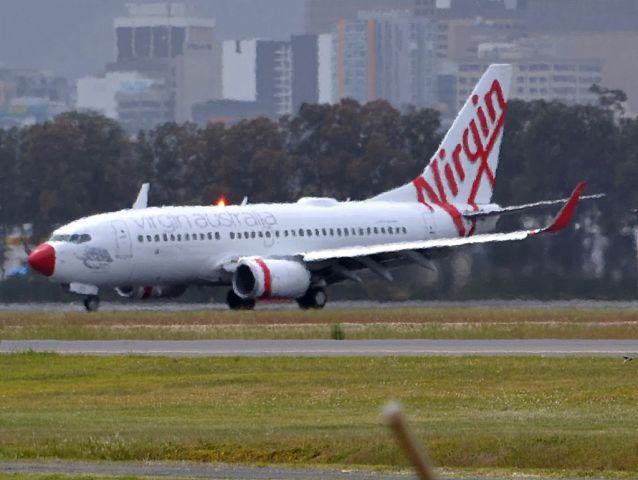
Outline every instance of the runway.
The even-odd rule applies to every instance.
[[[145,477],[191,478],[204,478],[212,480],[357,480],[411,480],[416,477],[410,472],[380,472],[349,469],[315,468],[266,467],[182,462],[92,462],[22,462],[0,462],[0,473],[14,474],[19,472],[36,475],[74,475]],[[459,479],[466,480],[499,480],[504,477],[486,476],[475,477],[464,475]],[[454,480],[454,477],[444,476],[444,480]],[[534,476],[538,480],[542,480],[541,476]]]
[[[326,306],[326,310],[385,309],[418,308],[442,309],[477,308],[502,309],[557,309],[634,310],[638,309],[638,301],[605,301],[585,299],[562,300],[556,301],[526,300],[508,300],[489,299],[485,300],[449,301],[411,301],[383,302],[367,300],[355,301],[331,301]],[[181,312],[204,311],[225,311],[229,308],[223,303],[188,303],[169,301],[102,301],[100,305],[100,312]],[[80,299],[72,302],[58,302],[0,303],[0,312],[62,312],[85,311]],[[294,302],[259,302],[256,310],[290,310],[297,311],[299,306]]]
[[[285,356],[320,357],[391,356],[460,356],[471,355],[492,356],[523,355],[544,356],[619,356],[638,356],[638,340],[542,340],[324,340],[219,340],[163,341],[122,340],[108,341],[66,341],[48,340],[0,341],[0,353],[24,352],[28,351],[47,352],[70,355],[95,355],[99,356],[132,355],[181,357],[262,357]]]

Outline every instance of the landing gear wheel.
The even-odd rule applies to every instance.
[[[83,302],[86,310],[90,312],[94,312],[98,310],[100,301],[99,297],[96,295],[90,295],[86,297],[85,298]]]
[[[316,309],[318,310],[324,308],[327,302],[327,295],[325,289],[316,287],[308,290],[305,295],[297,299],[297,303],[301,309]]]
[[[231,310],[253,310],[255,306],[255,300],[251,299],[243,299],[240,297],[231,289],[227,294],[226,302],[228,306]]]

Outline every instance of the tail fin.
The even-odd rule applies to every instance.
[[[372,201],[419,201],[429,208],[434,205],[455,209],[454,205],[468,205],[478,210],[477,204],[489,203],[492,196],[509,94],[512,70],[511,64],[492,64],[487,70],[477,84],[445,136],[439,148],[422,174],[411,183],[374,197]]]

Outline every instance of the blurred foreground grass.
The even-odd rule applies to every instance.
[[[638,339],[638,310],[552,309],[469,308],[465,309],[405,308],[401,309],[326,310],[317,312],[281,311],[231,312],[227,311],[167,312],[102,312],[89,314],[85,312],[27,313],[0,312],[0,339],[58,339],[62,340],[123,339],[173,340],[206,339],[294,339],[330,338],[337,324],[347,339],[416,338],[469,339],[549,338],[562,339]]]
[[[174,460],[309,465],[364,465],[378,467],[405,466],[405,461],[379,417],[380,408],[390,399],[401,399],[418,436],[438,464],[450,468],[563,469],[598,472],[617,471],[638,475],[638,364],[611,358],[467,357],[380,358],[212,358],[80,357],[27,353],[0,356],[0,459],[50,458],[96,460]]]

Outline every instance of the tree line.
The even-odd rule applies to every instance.
[[[81,216],[129,207],[141,183],[151,181],[151,204],[214,204],[221,196],[236,204],[246,196],[251,203],[293,201],[302,196],[325,196],[344,199],[363,199],[405,183],[421,172],[440,141],[443,129],[438,111],[411,108],[401,112],[382,100],[362,105],[348,98],[335,105],[303,105],[297,114],[277,120],[256,118],[229,125],[217,123],[201,128],[193,124],[165,123],[131,138],[117,122],[95,113],[67,112],[52,121],[27,127],[0,130],[0,225],[4,227],[32,222],[35,242],[45,238],[53,228]],[[638,119],[620,118],[613,102],[594,106],[569,106],[561,103],[512,101],[509,105],[493,201],[506,205],[565,197],[580,180],[588,181],[587,193],[606,192],[606,200],[581,204],[575,226],[563,234],[520,244],[478,248],[466,257],[462,251],[442,268],[435,282],[435,295],[444,295],[461,285],[505,291],[518,284],[521,291],[551,289],[551,285],[582,289],[604,285],[606,290],[632,292],[638,278],[633,232],[635,216],[631,209],[638,207]],[[521,217],[503,218],[501,228],[519,228]],[[418,285],[409,297],[433,292],[426,286]],[[458,271],[469,271],[468,280],[460,283]],[[542,222],[542,218],[523,218],[524,222]]]

